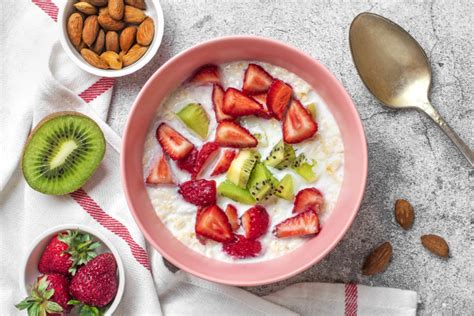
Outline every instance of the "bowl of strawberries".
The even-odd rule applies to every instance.
[[[20,287],[25,297],[22,301],[15,305],[19,310],[26,310],[31,315],[61,314],[78,315],[112,315],[119,304],[124,290],[125,277],[123,264],[116,249],[106,237],[91,228],[80,225],[61,225],[52,228],[41,234],[33,243],[20,271]]]

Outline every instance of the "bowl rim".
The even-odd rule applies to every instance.
[[[307,269],[324,258],[339,242],[344,236],[353,222],[359,210],[365,191],[367,181],[368,167],[368,159],[367,142],[362,122],[354,104],[346,89],[326,67],[316,59],[312,57],[308,54],[294,47],[280,41],[260,36],[246,35],[233,35],[219,37],[200,43],[188,48],[171,58],[152,74],[140,91],[135,100],[129,113],[123,134],[120,164],[122,184],[127,203],[134,219],[147,240],[164,257],[173,264],[179,268],[194,275],[207,280],[219,283],[237,286],[255,286],[268,284],[280,281],[291,277]],[[140,109],[139,108],[141,100],[154,81],[162,75],[168,68],[173,67],[176,61],[193,52],[224,41],[235,41],[233,40],[254,41],[259,41],[266,42],[266,44],[280,46],[303,58],[311,60],[323,72],[326,77],[330,78],[332,84],[336,85],[341,92],[345,102],[349,105],[347,109],[354,118],[356,129],[355,133],[361,136],[361,150],[362,158],[360,162],[361,171],[360,188],[355,194],[357,197],[352,204],[354,210],[350,215],[345,225],[338,230],[337,235],[325,248],[322,252],[314,256],[303,264],[285,273],[281,273],[278,277],[271,277],[261,278],[255,281],[236,281],[218,277],[197,271],[188,265],[184,264],[177,260],[155,241],[150,234],[145,228],[133,206],[133,198],[130,192],[127,182],[126,157],[128,142],[128,136],[133,128],[132,119]],[[218,261],[218,260],[207,258],[213,261]],[[282,257],[292,253],[290,252]],[[267,261],[257,262],[262,263]]]
[[[87,226],[79,224],[62,224],[50,228],[44,231],[37,236],[29,246],[23,260],[19,271],[20,277],[19,276],[20,289],[25,296],[29,294],[26,288],[26,280],[25,278],[27,265],[32,252],[45,238],[50,238],[51,235],[67,230],[79,230],[91,234],[102,242],[110,251],[114,256],[117,264],[119,279],[119,283],[116,296],[104,314],[107,315],[112,315],[119,305],[123,296],[125,285],[125,271],[123,263],[118,251],[109,239],[97,230]]]
[[[88,64],[72,46],[68,37],[66,24],[67,20],[66,13],[66,9],[74,4],[74,0],[68,0],[59,5],[58,21],[57,25],[59,32],[59,38],[61,45],[69,58],[71,60],[79,67],[83,70],[91,74],[103,77],[112,78],[125,76],[136,72],[149,63],[156,54],[162,42],[164,31],[164,17],[162,8],[160,2],[157,0],[145,0],[147,4],[151,3],[156,12],[155,30],[153,40],[146,53],[135,63],[127,67],[118,70],[108,69],[100,69]]]

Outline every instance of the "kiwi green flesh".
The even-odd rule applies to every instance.
[[[282,178],[277,187],[275,191],[276,196],[290,201],[294,199],[294,194],[293,179],[291,175],[287,174]]]
[[[313,170],[313,165],[310,164],[306,162],[302,162],[298,167],[293,167],[293,170],[299,175],[307,181],[305,182],[312,182],[318,179],[314,171]]]
[[[256,201],[253,197],[248,190],[242,188],[226,180],[219,184],[217,191],[219,195],[227,197],[235,201],[245,204],[252,205],[256,203]]]
[[[248,189],[257,202],[260,202],[267,199],[272,194],[274,187],[273,182],[270,176],[273,177],[263,163],[258,162],[254,167],[248,182]]]
[[[284,144],[284,157],[282,161],[275,166],[276,169],[282,170],[290,166],[294,161],[296,157],[294,149],[291,145]]]
[[[282,141],[281,141],[275,145],[268,156],[264,161],[266,165],[277,168],[277,169],[282,170],[290,166],[296,157],[294,149],[291,145],[286,144]]]
[[[204,139],[207,138],[209,126],[209,118],[205,110],[200,104],[196,103],[190,103],[184,107],[176,114],[181,121],[190,129],[197,134],[200,138]]]
[[[45,194],[60,195],[72,192],[80,188],[92,175],[104,157],[105,149],[105,140],[102,132],[97,124],[91,119],[83,115],[67,113],[63,115],[52,117],[39,124],[30,137],[23,154],[22,161],[22,170],[27,183],[34,189]]]
[[[259,160],[260,156],[258,152],[251,150],[241,150],[238,155],[232,162],[227,173],[227,179],[234,184],[242,188],[246,188],[248,180],[256,162]]]

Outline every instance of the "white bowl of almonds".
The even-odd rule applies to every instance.
[[[94,75],[105,77],[121,77],[132,73],[140,69],[151,60],[156,53],[161,43],[164,29],[164,21],[162,9],[158,0],[68,0],[60,10],[59,17],[60,41],[67,54],[80,68]]]

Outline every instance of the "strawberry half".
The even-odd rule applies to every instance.
[[[214,176],[225,173],[229,168],[232,162],[236,156],[236,151],[234,150],[225,150],[221,157],[220,158],[210,176]]]
[[[148,184],[172,184],[174,183],[171,170],[167,161],[166,160],[164,155],[161,155],[161,156],[158,160],[155,165],[151,170],[145,182]]]
[[[216,130],[216,142],[220,145],[225,147],[242,148],[256,147],[258,144],[258,140],[246,129],[234,122],[230,121],[224,121],[219,123]]]
[[[319,233],[320,229],[319,218],[315,211],[311,210],[308,210],[285,220],[277,225],[275,227],[273,231],[274,235],[279,238],[292,237],[299,236],[314,235]]]
[[[182,183],[179,187],[178,193],[180,193],[186,201],[193,204],[197,206],[207,206],[212,205],[216,203],[216,182],[213,180],[198,179],[200,180],[190,180]]]
[[[179,160],[178,159],[176,164],[179,168],[188,172],[191,174],[195,174],[195,168],[198,154],[198,150],[196,148],[192,148],[194,149],[187,155],[183,158]]]
[[[262,112],[263,108],[261,104],[256,101],[252,98],[244,94],[240,91],[234,88],[228,88],[225,93],[224,98],[223,108],[223,112],[234,117],[249,115],[256,115]]]
[[[293,92],[292,87],[280,80],[275,80],[270,87],[267,96],[266,100],[268,109],[273,115],[273,116],[279,120],[283,119],[285,111],[292,96]]]
[[[239,226],[239,224],[237,210],[232,204],[228,204],[226,208],[225,212],[233,231],[237,230]]]
[[[165,123],[161,123],[156,131],[156,136],[160,144],[163,149],[173,160],[177,160],[182,159],[188,155],[193,149],[195,146],[179,133],[175,130]]]
[[[299,191],[296,196],[294,204],[293,213],[298,213],[303,212],[308,210],[312,210],[319,214],[322,207],[324,201],[322,193],[318,189],[314,188],[307,188]]]
[[[263,235],[267,232],[269,225],[269,216],[267,212],[264,207],[258,205],[249,209],[242,215],[241,219],[241,223],[243,228],[245,232],[245,236],[249,239],[255,240]]]
[[[196,220],[195,228],[196,234],[200,235],[213,240],[220,242],[225,242],[233,240],[232,228],[225,213],[216,205],[210,205],[212,206],[205,207],[198,210]]]
[[[217,122],[220,122],[226,120],[232,120],[233,118],[232,116],[224,113],[223,111],[224,95],[224,91],[222,87],[218,84],[214,84],[213,88],[212,97],[213,104]]]
[[[204,65],[196,71],[190,81],[195,84],[201,85],[210,84],[219,84],[220,82],[220,74],[219,67],[215,65]]]
[[[244,76],[244,80],[243,84],[242,91],[247,94],[253,94],[257,93],[266,92],[269,88],[273,81],[273,77],[260,66],[255,64],[249,64],[245,72]]]
[[[230,255],[230,256],[242,259],[251,257],[255,257],[259,255],[262,249],[261,245],[259,241],[253,240],[248,239],[241,235],[234,235],[234,238],[230,241],[223,244],[223,251]]]
[[[312,137],[318,131],[318,126],[310,112],[305,108],[302,105],[298,100],[292,100],[292,101],[286,114],[283,124],[283,138],[286,143],[293,144],[298,143],[302,141]]]
[[[192,174],[192,178],[194,179],[198,177],[205,167],[212,159],[217,153],[217,151],[219,148],[219,144],[216,142],[209,142],[204,144],[203,144],[197,156],[194,173]]]

